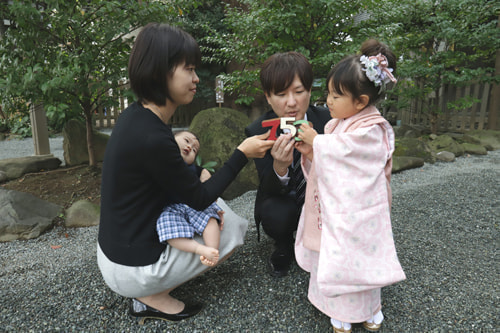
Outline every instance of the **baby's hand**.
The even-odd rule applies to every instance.
[[[200,181],[203,182],[204,182],[210,178],[211,176],[210,172],[206,169],[202,169],[202,171],[200,177]]]
[[[297,133],[298,138],[300,139],[307,144],[312,146],[314,138],[319,134],[314,129],[306,123],[305,123],[300,126],[300,130]]]

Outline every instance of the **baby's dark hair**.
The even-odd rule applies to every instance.
[[[199,142],[199,138],[196,135],[196,134],[188,130],[182,130],[184,129],[177,131],[174,133],[174,137],[180,134],[184,133],[188,133],[192,134]]]
[[[384,92],[380,87],[375,85],[374,82],[370,81],[363,70],[363,66],[360,61],[360,56],[364,55],[368,57],[375,56],[379,53],[387,57],[388,67],[393,69],[393,75],[396,70],[396,55],[390,50],[388,46],[374,39],[370,39],[363,43],[360,50],[360,54],[351,55],[343,59],[331,69],[327,77],[327,87],[333,80],[333,88],[335,92],[341,95],[347,93],[351,94],[353,99],[357,99],[362,95],[366,94],[369,98],[368,106],[374,104],[383,96]]]

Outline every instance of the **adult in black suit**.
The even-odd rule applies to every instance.
[[[292,175],[292,166],[294,158],[294,141],[289,133],[278,137],[272,149],[266,153],[264,158],[254,159],[260,182],[256,197],[254,214],[258,232],[261,223],[265,233],[275,241],[275,248],[269,260],[270,271],[273,276],[280,277],[287,275],[294,256],[294,237],[303,203],[303,198],[297,198],[297,182]],[[266,98],[272,109],[251,123],[245,130],[247,136],[265,133],[270,128],[263,128],[261,124],[263,120],[281,117],[293,117],[297,120],[305,119],[312,123],[317,132],[322,134],[325,124],[331,119],[329,111],[325,108],[309,105],[313,78],[312,67],[305,56],[297,52],[275,53],[264,62],[260,75],[261,82]],[[302,172],[299,164],[298,173]]]

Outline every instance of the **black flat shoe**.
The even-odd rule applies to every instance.
[[[281,249],[276,249],[270,257],[268,261],[269,269],[270,274],[274,277],[280,278],[288,275],[290,268],[293,256],[293,252],[288,251],[284,251]]]
[[[162,312],[151,307],[135,299],[133,299],[129,310],[130,316],[137,317],[139,325],[143,325],[146,319],[159,319],[169,321],[179,321],[193,316],[197,314],[202,310],[203,306],[201,303],[185,304],[184,309],[180,312],[176,314],[170,314]],[[143,308],[137,311],[134,307],[134,302],[137,302],[139,308]]]
[[[274,261],[273,258],[269,258],[268,262],[269,270],[270,275],[274,277],[279,278],[287,276],[290,268],[290,264],[283,263]]]

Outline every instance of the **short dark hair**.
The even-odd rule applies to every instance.
[[[357,99],[364,94],[369,97],[368,105],[374,104],[386,93],[378,87],[372,82],[368,78],[363,70],[363,67],[360,61],[360,54],[354,54],[343,59],[332,68],[327,77],[326,81],[328,86],[332,80],[336,94],[344,95],[346,92],[352,95],[352,99]],[[395,74],[396,68],[396,56],[388,46],[374,39],[371,39],[364,42],[361,47],[361,54],[367,56],[374,56],[380,53],[387,58],[388,66],[393,69],[393,74]]]
[[[291,51],[284,53],[277,53],[268,58],[263,64],[261,69],[260,76],[261,85],[266,94],[277,93],[284,91],[292,84],[296,74],[306,90],[310,91],[312,86],[313,78],[313,73],[311,65],[305,56],[297,52]]]
[[[179,130],[174,133],[174,137],[175,137],[183,133],[188,133],[193,135],[198,142],[200,141],[196,134],[191,131],[187,130]]]
[[[131,87],[140,102],[148,101],[160,106],[165,105],[167,99],[172,100],[168,90],[167,75],[171,74],[176,67],[183,63],[190,65],[200,66],[201,60],[201,53],[198,44],[191,35],[179,28],[165,24],[155,23],[149,23],[141,30],[136,39],[129,58],[128,70]]]

